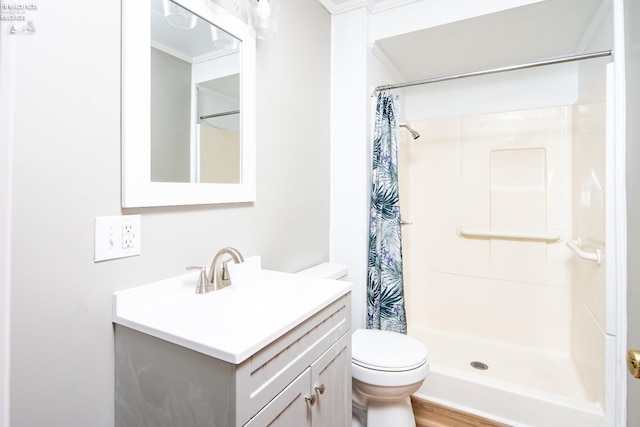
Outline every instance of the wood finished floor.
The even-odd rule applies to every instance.
[[[416,420],[416,427],[511,427],[505,424],[496,422],[491,420],[455,410],[432,402],[412,397],[411,399],[414,413]]]

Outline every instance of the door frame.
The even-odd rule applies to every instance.
[[[625,33],[625,0],[613,0],[613,43],[614,47],[613,98],[613,145],[608,152],[607,168],[613,172],[609,174],[613,181],[608,187],[609,191],[606,225],[610,232],[608,236],[614,237],[612,242],[607,241],[608,268],[607,277],[607,286],[615,286],[615,304],[607,308],[615,311],[616,333],[613,347],[608,349],[613,352],[614,365],[606,370],[614,376],[614,390],[606,389],[607,397],[605,407],[608,426],[627,426],[627,378],[626,360],[628,324],[627,300],[627,248],[628,244],[627,225],[626,150],[627,143],[626,120],[627,95],[626,88]],[[607,355],[607,364],[612,363],[612,357]]]
[[[625,213],[631,220],[625,232],[625,251],[624,287],[620,292],[619,312],[620,322],[624,329],[620,331],[619,350],[619,373],[618,378],[621,396],[618,424],[631,426],[640,425],[640,409],[636,409],[640,396],[640,382],[627,373],[626,364],[626,350],[640,347],[640,252],[640,228],[637,224],[637,219],[640,214],[640,194],[636,184],[640,179],[640,171],[637,167],[640,157],[640,123],[636,120],[625,120],[636,117],[640,114],[640,55],[640,31],[632,20],[640,11],[640,0],[614,0],[614,43],[617,61],[623,62],[616,76],[623,81],[616,89],[616,96],[621,97],[616,102],[616,108],[620,109],[622,117],[616,127],[620,133],[619,137],[625,150],[625,165],[629,165],[625,172],[629,186],[626,190]]]

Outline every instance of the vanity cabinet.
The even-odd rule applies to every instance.
[[[190,426],[255,427],[268,426],[307,426],[346,427],[351,425],[351,409],[350,292],[346,292],[338,298],[310,315],[239,363],[231,363],[189,348],[189,344],[179,345],[121,324],[115,323],[116,389],[116,427],[140,426],[161,427]],[[216,328],[224,328],[225,324],[211,325],[211,334],[216,334]]]
[[[351,409],[350,334],[346,334],[319,358],[253,418],[245,427],[277,426],[286,427],[294,426],[301,427],[323,427],[346,426],[351,425]]]

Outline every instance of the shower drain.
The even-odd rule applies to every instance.
[[[474,368],[480,370],[486,370],[489,368],[487,364],[479,361],[473,361],[469,364]]]

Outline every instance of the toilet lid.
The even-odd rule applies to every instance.
[[[416,339],[406,335],[389,331],[360,329],[355,331],[352,337],[352,361],[358,365],[372,369],[390,371],[404,371],[414,369],[424,364],[427,360],[427,350],[423,344]]]

